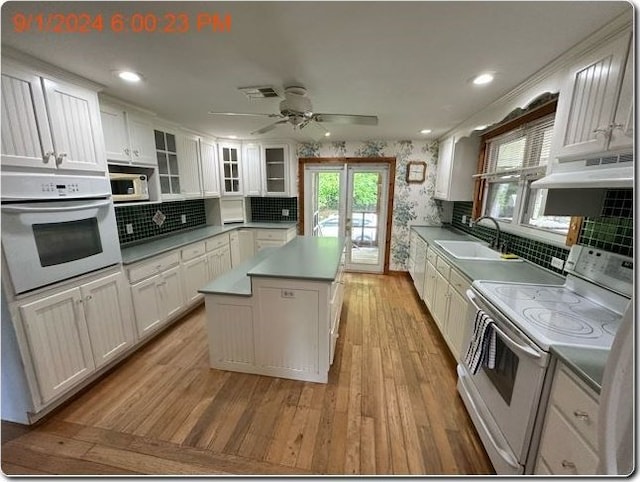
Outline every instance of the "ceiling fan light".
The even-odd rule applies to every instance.
[[[494,76],[492,74],[488,73],[484,73],[477,76],[473,79],[473,83],[476,85],[482,85],[487,84],[493,81],[494,80]]]
[[[430,129],[424,129],[420,131],[420,134],[428,134],[432,132],[432,130]]]
[[[119,78],[128,82],[136,83],[142,80],[142,76],[139,74],[135,72],[131,71],[120,71],[116,74]]]

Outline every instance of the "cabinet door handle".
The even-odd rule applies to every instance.
[[[625,125],[624,124],[612,123],[609,127],[610,130],[614,130],[618,129],[623,130],[625,129]]]
[[[67,153],[60,153],[56,158],[56,164],[59,165],[62,163],[67,156]]]
[[[589,414],[586,412],[579,410],[575,410],[573,413],[574,417],[575,417],[580,420],[585,421],[589,420]]]
[[[133,152],[136,157],[139,157],[139,152],[138,150],[134,150]]]
[[[45,152],[43,156],[43,163],[48,164],[50,159],[50,157],[54,155],[54,152],[50,151],[46,152]]]
[[[576,466],[574,462],[568,461],[566,459],[562,461],[561,464],[563,468],[568,469],[575,470]]]
[[[124,148],[124,151],[127,156],[130,156],[130,149],[128,148]]]
[[[166,285],[166,281],[164,281],[157,283],[158,288],[160,286],[162,286]]]
[[[88,295],[85,297],[85,301],[89,301],[92,300],[92,295]]]

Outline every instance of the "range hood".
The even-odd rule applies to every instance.
[[[566,162],[560,162],[554,166],[546,176],[531,183],[531,187],[535,189],[551,189],[594,188],[607,189],[634,188],[633,153],[626,153],[590,159]]]

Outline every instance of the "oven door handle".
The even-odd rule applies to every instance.
[[[79,205],[67,206],[49,207],[14,205],[5,205],[1,208],[3,212],[18,213],[26,213],[49,212],[63,212],[83,210],[107,206],[112,202],[109,200],[105,200]]]
[[[524,354],[531,358],[538,360],[543,356],[531,348],[515,341],[499,327],[494,320],[493,328],[500,336],[503,342],[513,350]],[[484,312],[484,310],[475,302],[476,296],[471,290],[467,290],[466,293],[467,297],[476,309]]]

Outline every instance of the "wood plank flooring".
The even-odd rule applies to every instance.
[[[183,475],[187,474],[292,475],[327,474],[491,474],[493,470],[456,390],[455,363],[427,310],[419,301],[408,277],[358,274],[347,274],[345,300],[336,354],[327,385],[221,371],[208,368],[204,306],[195,310],[32,429],[3,422],[2,469],[5,474],[123,474]]]

